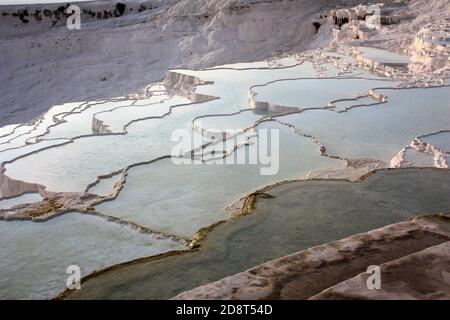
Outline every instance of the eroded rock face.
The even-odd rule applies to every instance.
[[[16,196],[25,193],[34,192],[38,192],[43,191],[44,187],[38,184],[30,183],[18,180],[12,179],[0,172],[0,198],[7,198],[12,196]]]
[[[165,78],[163,82],[168,89],[169,93],[182,96],[187,98],[195,103],[199,102],[203,102],[211,100],[218,98],[216,97],[202,94],[195,92],[196,86],[201,85],[210,84],[210,82],[204,81],[199,78],[194,76],[172,71],[168,71]]]
[[[420,263],[415,263],[417,275],[424,272],[425,262],[438,261],[430,278],[435,274],[439,277],[444,277],[439,272],[448,266],[450,233],[442,229],[437,225],[420,218],[409,221],[398,223],[341,240],[318,246],[278,259],[263,264],[249,270],[197,288],[178,295],[174,299],[307,299],[335,284],[366,270],[368,266],[381,264],[427,248],[431,246],[438,245],[420,253],[398,260],[402,263],[390,262],[383,265],[387,273],[391,268],[399,272],[416,256],[420,257]],[[338,292],[332,297],[345,298],[346,293],[351,295],[368,289],[364,281],[362,290],[359,275],[356,280],[349,280],[353,287],[346,286],[346,282],[337,286],[332,292]],[[436,285],[436,281],[432,281],[433,289],[443,287],[447,282]],[[403,297],[401,293],[392,292],[389,297],[394,298]],[[323,294],[315,297],[329,298],[330,294]],[[448,287],[445,291],[448,297]]]
[[[449,25],[448,21],[442,20],[444,21],[436,21],[427,25],[420,30],[415,37],[410,49],[411,53],[411,62],[410,69],[419,72],[426,70],[435,70],[444,67],[448,62],[450,58],[450,38]]]
[[[108,125],[106,125],[100,120],[94,117],[93,116],[92,123],[92,129],[94,133],[101,134],[107,134],[112,132],[108,129]]]

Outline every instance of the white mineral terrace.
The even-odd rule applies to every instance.
[[[29,124],[8,125],[0,129],[0,158],[2,174],[0,200],[0,237],[4,245],[0,255],[0,298],[50,298],[65,287],[65,267],[79,263],[84,274],[121,262],[185,248],[201,229],[239,213],[239,198],[260,188],[283,180],[310,177],[319,172],[340,171],[343,178],[354,179],[376,168],[415,166],[448,168],[450,117],[450,91],[447,85],[434,86],[441,80],[412,76],[407,69],[391,70],[387,78],[384,67],[364,68],[352,54],[355,48],[316,50],[273,58],[267,61],[231,64],[200,70],[175,69],[168,72],[164,81],[148,85],[140,94],[58,105]],[[265,132],[279,133],[279,161],[262,164],[230,164],[258,152]],[[177,143],[172,134],[182,128],[194,142],[172,154]],[[273,175],[261,175],[272,165],[277,166]],[[176,164],[181,160],[189,161],[192,157],[192,164]]]

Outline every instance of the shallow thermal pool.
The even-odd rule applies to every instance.
[[[89,193],[101,196],[108,196],[112,194],[114,190],[115,185],[119,182],[121,176],[120,174],[116,174],[111,177],[105,178],[100,179],[95,185],[89,187],[87,191]]]
[[[234,165],[239,157],[245,157],[256,152],[258,158],[257,143],[238,149],[234,155],[225,159],[223,164],[175,164],[169,159],[165,159],[152,164],[134,167],[128,171],[127,181],[119,195],[115,200],[102,203],[95,208],[102,213],[138,223],[155,230],[186,237],[190,237],[201,228],[228,217],[228,213],[224,209],[231,201],[248,192],[253,191],[262,186],[285,179],[300,178],[312,171],[343,165],[342,161],[320,156],[319,147],[309,139],[296,135],[291,129],[273,122],[268,122],[260,125],[257,129],[273,129],[278,131],[280,136],[279,153],[279,158],[273,157],[270,165],[266,166],[259,163],[260,158],[257,165],[249,164]],[[274,170],[274,174],[268,175],[261,175],[261,167]]]
[[[384,64],[408,64],[410,60],[409,56],[399,54],[385,50],[376,48],[368,47],[358,47],[358,50],[367,58],[378,62]]]
[[[56,123],[59,115],[62,115],[68,112],[72,112],[79,109],[84,104],[80,103],[66,103],[68,104],[58,105],[53,107],[46,113],[42,116],[37,118],[36,122],[34,123],[18,125],[11,131],[2,135],[0,130],[0,153],[17,148],[25,146],[28,142],[34,142],[36,137],[45,134],[48,128]]]
[[[43,184],[51,191],[83,191],[87,185],[95,180],[97,176],[107,174],[137,162],[148,161],[166,155],[170,155],[175,142],[171,141],[173,132],[178,129],[192,130],[192,120],[197,116],[232,113],[247,108],[247,90],[254,84],[275,80],[281,77],[311,77],[315,75],[313,66],[309,61],[299,65],[281,69],[209,70],[199,71],[179,70],[179,72],[200,77],[203,80],[214,81],[214,85],[204,85],[197,87],[196,91],[200,93],[220,97],[220,99],[208,102],[179,105],[186,102],[184,98],[178,97],[158,103],[162,96],[150,97],[147,101],[115,99],[111,101],[102,101],[82,106],[79,113],[63,115],[66,122],[52,128],[42,139],[49,139],[65,137],[72,138],[82,135],[92,134],[92,121],[94,116],[110,126],[113,132],[122,132],[123,126],[131,121],[152,116],[165,116],[161,118],[148,119],[134,122],[126,128],[128,134],[122,135],[98,136],[90,136],[76,139],[62,147],[50,149],[30,155],[6,166],[8,175],[16,179]],[[201,144],[206,142],[201,139],[195,139]],[[174,106],[169,114],[165,111]],[[140,106],[148,104],[148,108]],[[253,116],[256,121],[259,116]]]
[[[169,239],[158,238],[151,234],[141,233],[127,226],[105,221],[104,218],[72,212],[43,223],[26,221],[0,221],[0,241],[2,245],[0,252],[0,299],[38,299],[51,298],[66,287],[66,280],[69,275],[65,270],[69,265],[78,265],[83,275],[111,265],[145,256],[157,254],[172,250],[185,248],[182,244]]]
[[[251,90],[256,93],[255,100],[263,102],[269,102],[275,104],[289,107],[312,108],[322,108],[327,106],[332,100],[341,99],[349,99],[368,94],[371,89],[381,87],[392,87],[397,84],[390,81],[366,79],[293,79],[289,80],[282,80],[255,87]]]
[[[367,158],[389,161],[403,148],[408,145],[415,137],[445,129],[450,127],[450,91],[448,87],[439,87],[423,89],[385,89],[379,90],[382,94],[388,96],[388,102],[370,107],[355,108],[346,112],[338,113],[326,110],[313,110],[276,118],[282,122],[294,125],[301,133],[315,136],[326,148],[328,154],[352,159]]]
[[[3,209],[9,209],[16,205],[38,202],[42,200],[42,196],[40,194],[36,193],[27,193],[16,197],[0,200],[0,210]]]
[[[417,150],[411,148],[407,148],[405,151],[404,158],[410,166],[419,167],[434,167],[434,159],[432,154],[417,151]]]
[[[423,141],[430,144],[443,151],[443,152],[450,153],[450,131],[443,131],[445,132],[441,132],[434,134],[425,136],[420,138]]]
[[[193,123],[194,127],[198,130],[203,130],[207,132],[205,133],[213,136],[215,132],[219,138],[219,133],[230,135],[241,133],[246,129],[250,129],[256,122],[262,118],[262,114],[255,113],[253,110],[246,110],[236,114],[220,115],[207,116],[200,118],[196,119]]]
[[[450,209],[450,172],[436,169],[402,169],[379,172],[367,178],[363,182],[325,181],[307,181],[288,184],[265,191],[276,198],[258,199],[255,212],[229,221],[216,227],[202,242],[198,251],[130,265],[107,272],[84,283],[82,290],[73,292],[72,298],[118,299],[129,299],[138,298],[159,299],[170,298],[181,292],[248,269],[261,263],[320,244],[346,237],[423,214],[433,214]]]

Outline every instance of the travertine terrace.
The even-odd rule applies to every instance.
[[[81,4],[81,30],[67,30],[65,5],[0,6],[0,234],[5,245],[0,253],[0,298],[211,298],[215,299],[314,298],[448,298],[438,274],[448,263],[448,200],[450,149],[450,122],[449,1],[385,1],[375,10],[369,1],[255,0],[133,0],[117,3],[97,1]],[[370,262],[398,275],[412,259],[417,276],[427,261],[437,262],[429,277],[430,292],[422,292],[423,287],[396,292],[411,279],[391,280],[385,291],[373,296],[358,289],[364,269]],[[74,243],[72,264],[79,263],[84,277],[82,291],[65,290],[68,242]],[[323,280],[319,286],[311,281],[302,286],[306,271]],[[199,271],[189,276],[180,271],[192,269]],[[277,132],[273,139],[267,139],[266,133]],[[377,254],[368,257],[364,252],[376,250]],[[178,140],[187,136],[187,145]],[[276,219],[276,228],[267,223]]]

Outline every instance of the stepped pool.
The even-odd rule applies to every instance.
[[[183,290],[242,270],[255,264],[313,245],[394,222],[414,215],[448,208],[448,170],[381,172],[359,184],[341,181],[304,182],[296,198],[287,199],[285,216],[276,208],[244,216],[243,197],[265,186],[289,179],[304,179],[318,172],[342,170],[344,178],[354,179],[370,170],[361,160],[384,167],[417,137],[432,147],[448,152],[448,131],[450,127],[449,87],[401,89],[401,81],[376,75],[358,67],[352,57],[330,52],[324,55],[315,52],[251,63],[232,64],[201,70],[170,70],[164,80],[122,97],[70,103],[54,107],[33,123],[0,127],[0,218],[30,218],[34,221],[0,221],[0,236],[6,245],[0,254],[0,297],[49,298],[65,288],[66,266],[79,263],[84,275],[99,269],[138,258],[183,249],[190,252],[159,260],[146,271],[140,264],[123,276],[123,290],[114,291],[122,280],[117,279],[102,288],[92,284],[104,278],[94,279],[79,294],[100,297],[169,297]],[[229,222],[216,226],[198,250],[188,250],[189,241],[198,238],[201,229],[230,218]],[[431,154],[407,149],[406,160],[413,159],[422,166],[435,166]],[[292,108],[264,110],[258,102]],[[267,205],[281,206],[276,199],[267,199]],[[24,204],[22,210],[9,210],[15,204]],[[61,200],[63,208],[57,207],[53,199]],[[3,194],[14,195],[18,197],[1,199]],[[184,270],[191,270],[187,278]],[[145,280],[137,284],[139,277]]]
[[[102,218],[73,212],[43,223],[38,223],[26,221],[0,221],[0,238],[4,247],[0,252],[0,299],[24,299],[51,298],[64,289],[69,275],[65,270],[71,265],[79,266],[83,275],[110,265],[142,257],[185,248],[182,244],[169,239],[157,238],[147,233],[141,233],[129,227],[106,221]]]
[[[189,238],[198,230],[220,220],[227,219],[228,213],[223,209],[233,200],[247,193],[265,185],[286,179],[301,178],[311,171],[343,165],[342,161],[319,156],[319,147],[308,139],[297,135],[290,129],[273,122],[266,122],[257,129],[278,129],[280,136],[280,159],[271,165],[278,167],[278,172],[274,175],[260,175],[261,165],[246,164],[236,165],[238,157],[244,159],[255,152],[256,144],[238,149],[233,156],[224,159],[224,164],[210,164],[176,165],[169,158],[147,165],[138,166],[130,169],[127,176],[127,181],[118,197],[114,200],[105,202],[95,207],[99,212],[143,225],[151,229],[166,233]]]
[[[377,90],[382,94],[388,96],[388,102],[371,107],[355,108],[347,112],[339,113],[326,110],[313,110],[285,116],[277,117],[278,121],[295,126],[302,134],[311,135],[320,141],[326,148],[328,154],[350,159],[369,158],[389,161],[404,147],[408,145],[415,137],[437,131],[444,130],[450,126],[450,90],[448,86],[433,88],[414,88],[398,90],[394,89],[385,89]]]
[[[81,290],[73,291],[69,298],[80,299],[130,299],[137,298],[160,299],[170,298],[184,291],[248,269],[264,262],[316,245],[339,239],[419,215],[438,213],[450,209],[450,174],[449,170],[427,169],[402,169],[379,172],[367,178],[362,182],[326,181],[305,181],[286,184],[264,191],[275,197],[268,199],[261,198],[257,201],[255,212],[242,217],[238,217],[216,227],[201,243],[201,248],[197,251],[166,257],[162,259],[151,259],[137,264],[125,265],[106,272],[85,282]]]
[[[275,104],[289,107],[306,108],[322,108],[328,105],[333,99],[347,99],[355,98],[361,95],[367,95],[371,89],[381,87],[392,87],[397,84],[390,81],[352,78],[346,79],[298,79],[282,80],[258,86],[254,86],[252,90],[255,94],[255,100],[263,102],[269,102]]]

